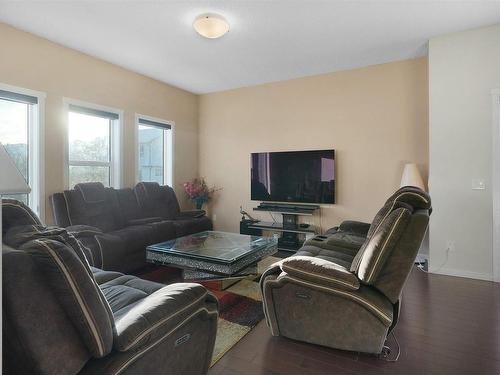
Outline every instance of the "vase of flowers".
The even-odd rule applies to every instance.
[[[195,205],[197,209],[201,209],[203,205],[211,199],[214,192],[222,189],[216,187],[209,188],[204,179],[205,178],[195,178],[192,180],[184,183],[183,186],[186,193],[189,198]]]

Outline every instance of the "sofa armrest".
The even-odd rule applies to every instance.
[[[368,233],[371,224],[357,221],[352,221],[348,220],[343,222],[342,222],[339,227],[339,231],[347,232],[364,237],[366,237]]]
[[[204,210],[188,210],[186,211],[181,211],[179,215],[175,218],[178,219],[195,218],[199,218],[204,216],[206,215],[206,211]]]
[[[344,267],[332,262],[318,258],[305,256],[293,256],[282,261],[280,265],[282,271],[291,276],[314,283],[339,288],[350,290],[358,290],[360,286],[359,279],[352,273]]]
[[[164,220],[160,217],[151,217],[147,218],[144,218],[128,220],[127,223],[128,226],[141,225],[143,225],[158,222]]]
[[[86,237],[92,237],[98,234],[102,234],[104,232],[98,228],[92,226],[84,225],[72,225],[74,226],[70,226],[66,227],[67,232],[71,234],[77,238]]]
[[[185,321],[202,312],[217,313],[217,300],[203,286],[193,283],[177,283],[163,287],[147,297],[122,316],[116,320],[116,335],[114,341],[114,348],[118,351],[124,352],[135,349],[147,343],[168,335]],[[212,305],[210,309],[206,307]]]

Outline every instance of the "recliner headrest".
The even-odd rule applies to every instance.
[[[414,209],[431,209],[431,199],[429,195],[425,192],[419,188],[410,186],[406,186],[397,190],[387,201],[391,201],[397,203],[404,203],[411,206]]]
[[[106,193],[105,188],[103,184],[99,182],[90,182],[88,183],[80,183],[75,185],[75,189],[81,193],[83,198],[85,202],[90,203],[98,203],[106,201]]]
[[[30,208],[20,201],[13,199],[5,198],[1,200],[2,208],[2,229],[3,233],[6,233],[8,229],[15,226],[24,225],[41,225],[41,222],[37,216]]]
[[[142,192],[146,198],[156,200],[161,198],[162,190],[161,191],[161,186],[156,182],[139,182],[136,187],[137,187],[142,190]]]

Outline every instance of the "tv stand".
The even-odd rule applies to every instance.
[[[298,234],[302,234],[315,233],[315,229],[310,226],[304,227],[299,225],[298,220],[298,216],[312,216],[314,212],[321,207],[318,205],[298,205],[279,203],[271,203],[263,202],[257,207],[253,209],[256,211],[265,211],[278,213],[282,214],[282,223],[272,222],[258,222],[250,225],[248,228],[281,232],[281,236],[278,240],[278,249],[280,250],[296,252],[302,245],[303,241],[299,241]]]

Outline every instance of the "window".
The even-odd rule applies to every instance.
[[[174,125],[164,121],[142,116],[137,117],[139,155],[138,156],[138,180],[142,181],[157,182],[162,185],[172,185],[173,154],[172,143],[173,132],[172,127]]]
[[[68,108],[68,176],[69,187],[73,188],[76,184],[84,182],[101,182],[105,186],[119,187],[119,123],[120,115],[117,113],[90,107],[69,103]]]
[[[26,180],[31,189],[31,194],[23,194],[3,195],[3,197],[18,199],[29,206],[43,219],[43,202],[41,178],[42,174],[41,144],[40,139],[43,106],[45,94],[25,89],[16,88],[5,85],[0,85],[0,141],[14,161],[17,167]]]

